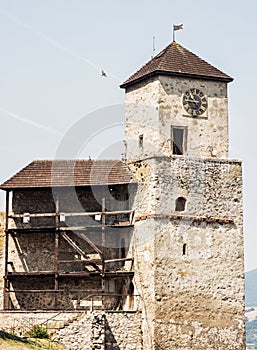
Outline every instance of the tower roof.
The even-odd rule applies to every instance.
[[[209,79],[214,80],[227,82],[231,82],[233,78],[224,73],[199,57],[176,42],[174,41],[164,49],[124,82],[120,86],[121,88],[125,88],[146,78],[156,75],[166,75],[188,77]]]

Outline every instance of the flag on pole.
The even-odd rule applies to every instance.
[[[175,42],[175,31],[183,29],[183,24],[179,24],[181,25],[173,25],[173,42]]]
[[[183,29],[183,24],[179,24],[181,25],[173,25],[173,30],[175,31]]]

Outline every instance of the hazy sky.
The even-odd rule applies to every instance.
[[[110,106],[124,103],[124,91],[118,87],[121,83],[151,58],[154,35],[156,53],[172,41],[172,24],[184,23],[184,30],[177,32],[176,41],[236,79],[229,86],[230,138],[230,157],[242,159],[244,170],[244,204],[245,252],[246,270],[257,268],[256,233],[257,206],[255,200],[257,196],[256,165],[257,138],[255,134],[257,127],[256,89],[257,75],[257,23],[256,19],[257,1],[253,0],[178,1],[168,0],[127,0],[0,0],[0,111],[1,129],[0,178],[1,183],[34,159],[50,159],[55,157],[60,143],[74,126],[79,125],[79,120],[84,117],[96,125],[93,141],[88,140],[89,131],[85,129],[85,144],[81,145],[76,155],[92,158],[107,154],[119,158],[122,149],[115,144],[123,139],[122,127],[118,121],[101,130],[103,118],[112,120],[112,110]],[[0,209],[4,210],[4,194],[2,191],[0,201]],[[101,77],[101,69],[107,72],[107,77]],[[100,109],[101,113],[92,113]]]

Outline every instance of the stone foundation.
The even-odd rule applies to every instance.
[[[100,313],[88,313],[78,320],[72,323],[67,327],[63,328],[54,335],[53,340],[57,341],[64,345],[69,350],[93,350],[97,349],[104,350],[143,350],[141,326],[141,313]]]

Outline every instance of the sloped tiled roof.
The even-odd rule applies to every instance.
[[[121,88],[125,88],[130,85],[149,77],[155,75],[162,74],[178,76],[186,76],[198,78],[206,78],[214,80],[229,82],[234,79],[221,71],[205,61],[193,53],[174,41],[153,58],[134,74],[129,78],[122,84],[120,86]]]
[[[118,160],[36,160],[33,161],[1,185],[0,188],[4,190],[9,190],[20,188],[42,188],[49,187],[72,186],[83,186],[109,184],[121,184],[130,183],[132,180],[132,175],[127,165]]]

